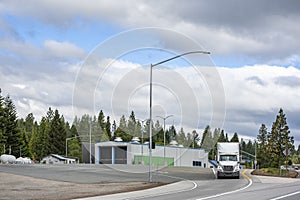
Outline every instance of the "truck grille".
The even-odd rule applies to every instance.
[[[233,171],[233,166],[223,166],[224,171]]]

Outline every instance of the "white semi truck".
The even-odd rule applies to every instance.
[[[217,160],[218,164],[217,169],[217,178],[228,177],[236,178],[239,179],[240,177],[240,157],[239,153],[240,151],[239,147],[239,143],[233,142],[222,142],[218,143],[217,144]]]

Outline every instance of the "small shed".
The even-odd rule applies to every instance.
[[[55,154],[51,154],[45,157],[41,160],[41,163],[48,164],[73,164],[78,163],[78,158],[62,156],[62,155]]]

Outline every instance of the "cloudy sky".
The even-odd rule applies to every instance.
[[[138,119],[146,119],[149,115],[149,63],[155,63],[184,52],[197,50],[210,51],[211,55],[197,54],[183,57],[153,68],[153,117],[170,115],[175,115],[166,121],[167,125],[174,123],[177,128],[183,127],[187,130],[202,130],[208,124],[214,127],[220,127],[230,134],[236,132],[245,137],[255,137],[261,124],[265,123],[269,129],[281,107],[286,114],[291,133],[296,138],[296,144],[300,143],[300,25],[300,2],[296,0],[250,1],[220,0],[196,1],[120,1],[92,0],[84,2],[77,0],[62,0],[24,1],[4,0],[0,2],[0,86],[3,95],[9,94],[15,102],[20,118],[32,112],[38,120],[44,115],[49,107],[59,110],[71,123],[75,115],[80,115],[84,113],[97,114],[100,109],[118,121],[121,114],[128,116],[133,109]]]

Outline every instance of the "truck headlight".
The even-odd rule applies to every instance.
[[[235,165],[234,172],[236,172],[240,170],[240,169],[239,165],[237,165],[236,167]]]
[[[218,165],[217,169],[219,169],[217,170],[223,172],[223,170],[222,166]]]

